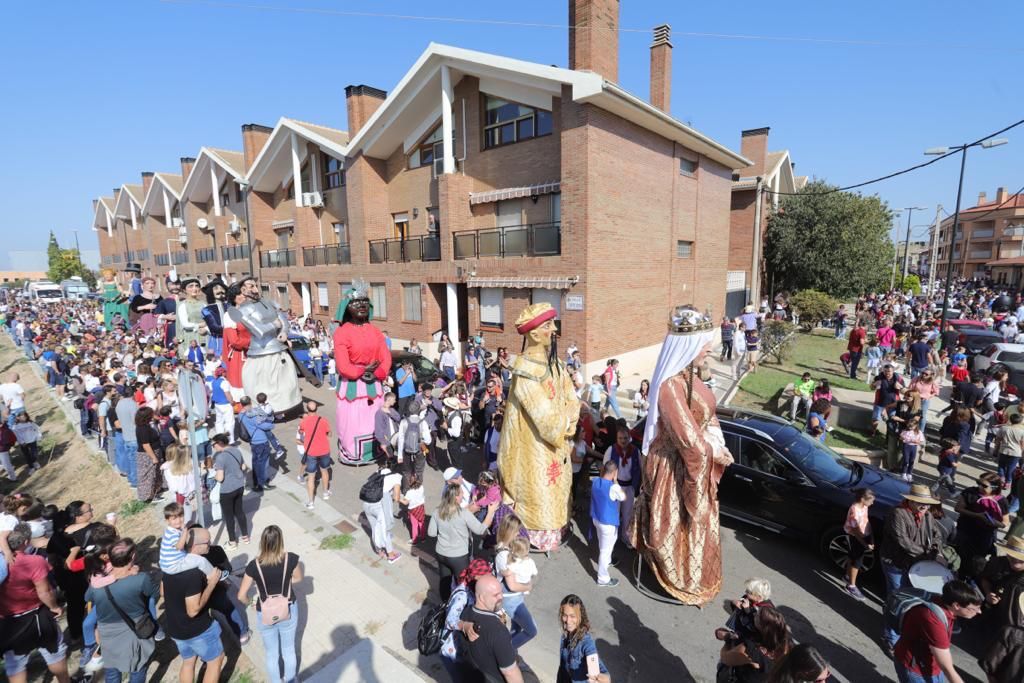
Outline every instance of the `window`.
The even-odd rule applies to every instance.
[[[481,288],[480,293],[480,324],[484,326],[503,327],[503,288]]]
[[[680,157],[680,175],[694,176],[698,168],[698,162],[684,157]]]
[[[349,244],[349,237],[346,224],[342,222],[333,222],[332,226],[336,239],[336,243],[341,244]]]
[[[693,241],[677,240],[677,250],[676,255],[680,258],[692,258]]]
[[[309,192],[313,191],[311,180],[311,164],[308,158],[305,163],[300,168],[300,176],[302,192]],[[294,186],[293,191],[294,193]]]
[[[411,153],[409,157],[408,168],[412,169],[433,164],[435,176],[443,173],[443,147],[442,128],[439,124]],[[452,144],[454,151],[454,137]]]
[[[323,177],[322,184],[324,190],[337,188],[345,185],[345,177],[343,167],[343,162],[325,153],[322,153],[321,160],[321,167],[323,170]]]
[[[792,466],[767,446],[757,441],[744,438],[742,442],[742,449],[740,455],[740,463],[754,470],[782,478],[786,477],[787,473],[793,470]]]
[[[555,223],[559,223],[561,219],[561,193],[555,193],[551,195],[551,222]]]
[[[234,184],[235,203],[241,204],[243,200],[242,188],[239,184],[235,183]]]
[[[227,191],[220,194],[220,204],[222,208],[228,207],[230,203],[230,195]]]
[[[555,319],[556,331],[561,335],[561,312],[562,290],[536,288],[531,290],[531,303],[535,304],[542,303],[549,303],[555,311],[558,317]]]
[[[402,284],[403,296],[403,320],[411,322],[422,322],[422,316],[421,291],[419,284]]]
[[[380,283],[370,285],[370,302],[373,308],[373,318],[376,320],[387,318],[386,288],[384,284]],[[343,291],[349,285],[343,285]]]
[[[485,119],[484,124],[484,149],[492,148],[550,134],[553,129],[551,112],[508,101],[484,94]]]
[[[316,283],[317,289],[318,303],[321,312],[327,312],[329,305],[329,295],[327,283],[320,282]]]

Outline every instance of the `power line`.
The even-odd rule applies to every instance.
[[[1011,200],[1017,198],[1024,190],[1024,186],[1017,191],[1009,196],[1001,203],[979,216],[971,216],[969,221],[975,222],[980,220],[1000,209]],[[961,211],[961,217],[965,212],[966,211]]]
[[[285,12],[294,13],[397,20],[502,26],[507,27],[552,29],[563,30],[582,27],[562,24],[448,16],[417,15],[305,7],[293,7],[208,0],[159,0],[165,4],[193,5],[233,9]],[[843,45],[862,47],[889,47],[919,49],[964,50],[987,52],[1024,52],[1024,49],[1000,46],[919,42],[902,42],[856,39],[822,38],[794,36],[772,36],[768,35],[673,31],[674,36],[717,39]],[[651,28],[620,28],[617,32],[650,34]],[[615,30],[599,26],[588,26],[583,28],[595,31],[606,31]]]
[[[834,188],[826,191],[809,193],[803,192],[788,193],[788,192],[775,191],[765,188],[761,191],[781,196],[820,196],[859,188],[893,178],[928,166],[956,154],[962,153],[959,146],[946,153],[930,160],[890,174],[844,187]],[[1010,130],[1024,123],[1024,119],[1020,120],[970,143],[967,143],[967,147],[973,146]]]

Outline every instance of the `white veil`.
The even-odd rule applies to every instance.
[[[715,333],[713,329],[699,333],[683,334],[669,333],[664,342],[651,381],[649,397],[649,407],[641,452],[646,455],[650,445],[657,434],[659,412],[658,401],[661,384],[690,365],[703,347],[714,339]]]

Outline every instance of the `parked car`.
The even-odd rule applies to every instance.
[[[951,319],[947,318],[947,327],[951,328],[958,331],[969,330],[988,330],[988,328],[984,321],[971,319]]]
[[[294,356],[310,373],[315,374],[313,361],[310,356],[310,342],[306,337],[296,334],[289,334],[288,339]],[[328,358],[321,358],[320,363],[324,376],[326,376],[328,363]]]
[[[974,364],[975,357],[991,346],[1003,342],[1003,338],[1001,334],[990,330],[978,329],[965,329],[960,331],[958,339],[958,344],[965,347],[967,358],[968,368],[972,370],[977,368]]]
[[[994,371],[1000,368],[1004,369],[1008,375],[1008,382],[1017,395],[1024,395],[1024,344],[1006,343],[995,343],[974,357],[974,369],[981,371]]]
[[[432,361],[421,355],[402,350],[391,350],[392,361],[391,374],[394,378],[397,370],[403,363],[410,362],[413,366],[415,378],[415,382],[417,386],[424,382],[431,382],[438,376],[442,374],[440,370]]]

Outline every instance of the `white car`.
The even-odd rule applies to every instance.
[[[997,343],[991,345],[973,358],[973,370],[983,371],[998,363],[1013,369],[1020,369],[1024,364],[1024,344],[1010,343]]]

